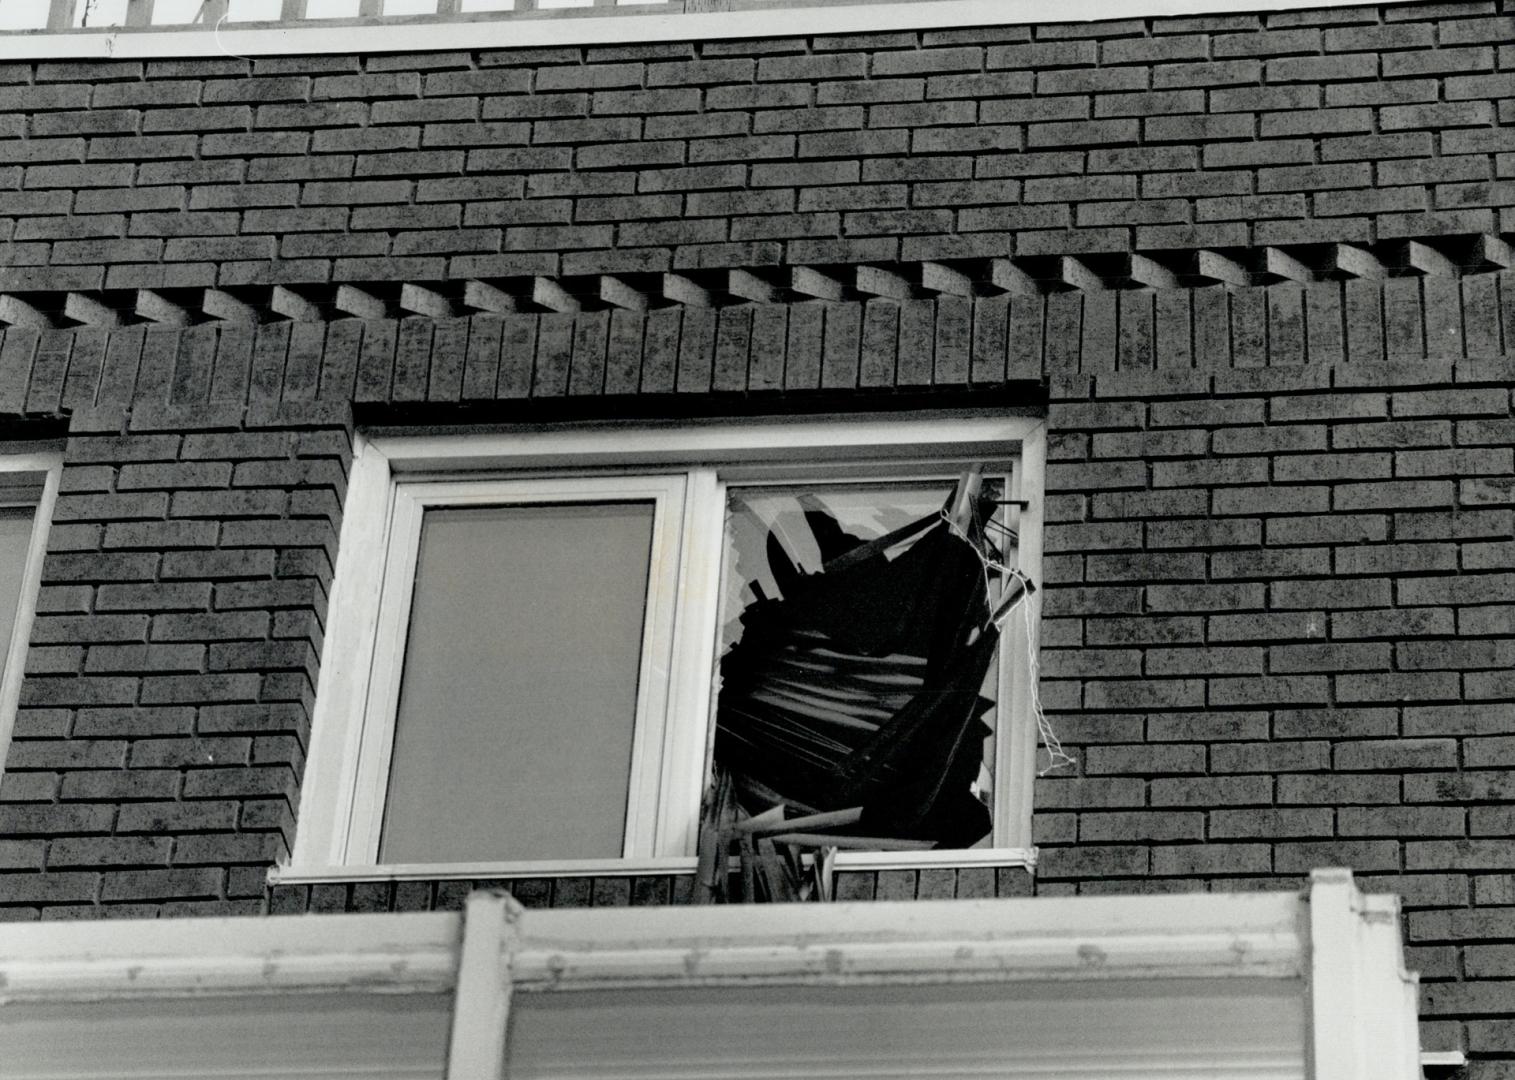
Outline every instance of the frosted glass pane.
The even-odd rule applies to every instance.
[[[10,645],[19,603],[33,524],[34,513],[31,509],[0,508],[0,677],[4,677],[6,657]]]
[[[424,520],[380,853],[381,863],[412,863],[521,859],[618,857],[622,849],[653,522],[652,502],[431,510]]]

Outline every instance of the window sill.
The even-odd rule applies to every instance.
[[[548,860],[536,861],[418,864],[375,866],[276,866],[269,869],[268,880],[270,885],[299,885],[378,881],[426,880],[480,880],[558,877],[614,877],[692,874],[697,864],[693,856],[637,859]],[[900,852],[844,852],[837,855],[834,865],[837,870],[900,870],[979,867],[1020,867],[1033,872],[1037,853],[1035,848],[991,848]]]

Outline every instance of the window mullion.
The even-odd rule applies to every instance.
[[[685,496],[682,565],[678,591],[674,646],[670,668],[667,730],[663,755],[657,843],[653,854],[662,856],[689,855],[695,851],[700,806],[708,764],[707,744],[712,712],[712,677],[719,613],[720,582],[724,545],[724,485],[714,468],[692,468],[688,473],[688,488]]]
[[[667,681],[676,644],[678,582],[682,574],[684,521],[687,501],[687,480],[683,476],[645,478],[645,483],[662,488],[656,499],[655,521],[650,554],[647,597],[628,790],[623,857],[634,858],[650,856],[655,846],[671,697]]]
[[[1014,611],[1004,626],[1001,648],[1002,695],[997,710],[996,769],[992,843],[999,848],[1033,849],[1031,825],[1038,750],[1037,691],[1041,593],[1038,588],[1022,599],[1023,610]],[[1046,426],[1037,424],[1025,437],[1021,454],[1013,464],[1009,494],[1008,521],[1019,534],[1012,565],[1039,586],[1042,579],[1041,548],[1046,442]]]

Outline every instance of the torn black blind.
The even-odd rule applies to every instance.
[[[996,704],[981,693],[999,642],[987,569],[1004,561],[992,536],[998,484],[981,487],[976,472],[962,478],[944,506],[869,541],[848,532],[818,500],[800,497],[804,521],[822,563],[812,572],[797,565],[776,531],[767,536],[768,577],[778,595],[750,583],[751,602],[740,612],[741,637],[721,660],[714,766],[745,814],[756,815],[781,804],[791,816],[851,810],[834,831],[912,846],[969,847],[990,832],[990,814],[973,785],[984,763],[984,739],[992,733],[984,718]]]

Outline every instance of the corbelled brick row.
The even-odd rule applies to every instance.
[[[1459,360],[1458,380],[1484,369],[1496,380],[1515,333],[1515,271],[1449,279],[1433,277],[1226,288],[1081,292],[964,298],[847,300],[560,313],[481,314],[456,318],[339,319],[329,322],[209,323],[183,328],[0,329],[0,413],[52,415],[63,409],[83,423],[148,432],[211,424],[345,423],[350,404],[373,410],[521,401],[534,416],[551,401],[571,411],[573,399],[677,398],[684,410],[760,408],[764,392],[970,390],[1083,375],[1101,395],[1204,390],[1204,372],[1223,370],[1239,391],[1270,389],[1269,371],[1305,366],[1318,384],[1351,386],[1394,364],[1408,380],[1426,377],[1427,361]],[[151,499],[112,503],[120,517],[153,516]],[[1256,421],[1290,420],[1320,406],[1306,399]],[[1426,398],[1427,416],[1464,399]]]
[[[1080,25],[527,51],[0,65],[0,434],[29,440],[67,430],[65,464],[14,739],[0,786],[0,918],[458,908],[472,881],[266,885],[291,842],[354,428],[1012,403],[1047,407],[1049,430],[1040,699],[1073,762],[1036,782],[1038,869],[948,868],[841,874],[838,895],[860,899],[1296,887],[1310,867],[1339,864],[1405,899],[1411,963],[1423,972],[1427,1047],[1468,1049],[1474,1080],[1508,1080],[1515,1068],[1515,841],[1515,379],[1515,111],[1515,23],[1508,0],[1470,1]],[[664,904],[688,899],[686,876],[498,881],[529,905]]]

